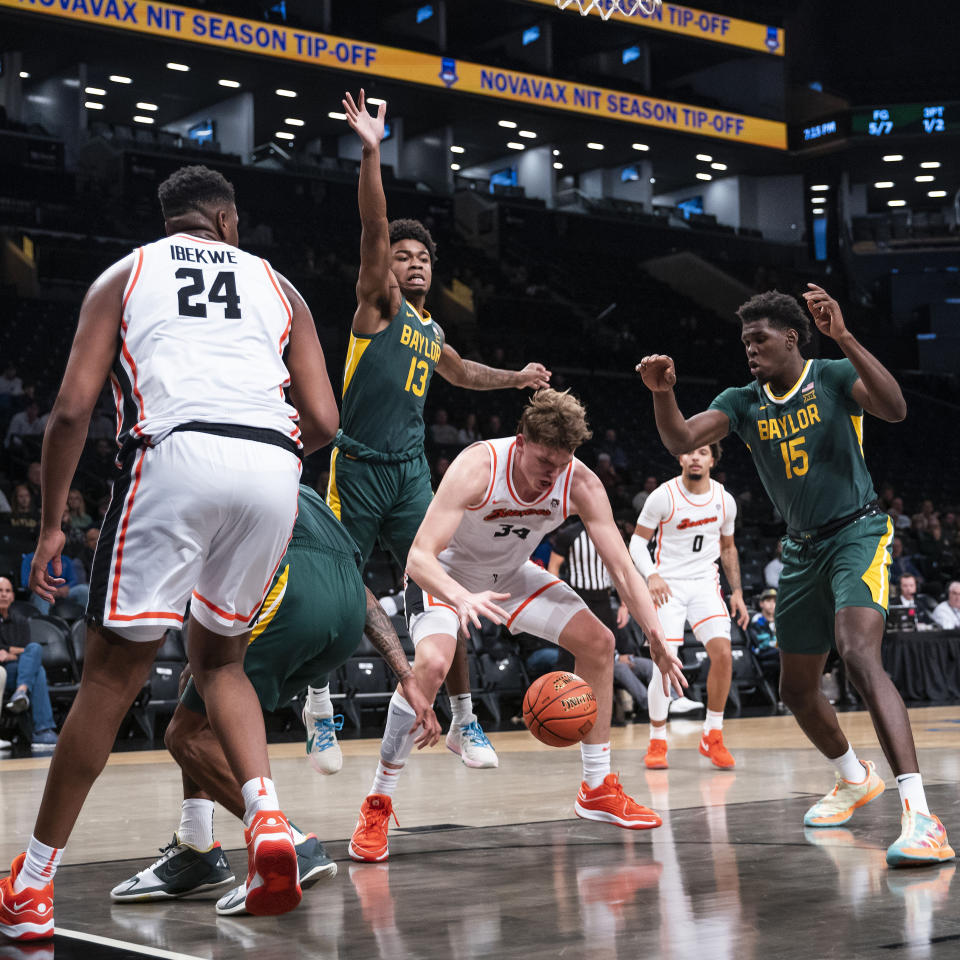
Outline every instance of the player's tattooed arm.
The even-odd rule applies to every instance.
[[[514,371],[495,368],[473,361],[464,359],[449,344],[445,344],[436,368],[438,373],[451,383],[462,388],[476,390],[491,390],[509,388],[523,389],[529,387],[536,389],[549,386],[551,372],[540,363],[529,363],[522,370]]]
[[[738,552],[732,535],[728,536],[720,535],[721,553],[720,557],[724,572],[731,590],[730,603],[731,613],[741,628],[745,629],[749,621],[749,616],[743,598]]]

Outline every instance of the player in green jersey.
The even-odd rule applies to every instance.
[[[897,778],[902,803],[901,834],[887,851],[890,866],[937,864],[955,857],[942,824],[927,807],[908,715],[900,695],[883,668],[880,654],[887,604],[892,523],[879,507],[862,452],[864,411],[890,423],[904,420],[907,406],[896,380],[846,327],[839,304],[821,287],[811,284],[803,297],[820,333],[836,341],[846,360],[805,360],[799,349],[810,340],[810,321],[794,298],[774,291],[755,296],[738,310],[749,370],[756,380],[747,386],[724,390],[705,411],[685,419],[672,392],[677,377],[671,357],[647,355],[636,368],[653,395],[657,425],[665,446],[676,455],[736,433],[746,442],[767,493],[787,523],[777,610],[778,639],[781,652],[781,696],[805,733],[836,769],[836,787],[806,812],[807,827],[835,827],[847,822],[855,811],[885,790],[871,762],[861,763],[841,730],[834,709],[820,691],[820,680],[828,652],[835,644],[850,679],[867,705],[882,749]]]
[[[427,228],[415,220],[388,221],[380,168],[380,142],[384,134],[385,104],[380,104],[376,117],[368,114],[362,89],[357,103],[348,92],[343,102],[348,123],[362,141],[362,154],[358,193],[362,229],[357,301],[344,371],[341,425],[331,459],[327,502],[357,543],[366,561],[378,539],[402,568],[406,567],[407,553],[432,498],[430,475],[423,447],[425,398],[434,370],[454,385],[476,390],[540,388],[549,384],[550,372],[536,362],[519,371],[499,370],[459,357],[424,306],[431,284],[435,247]],[[446,681],[453,719],[445,744],[470,767],[496,767],[497,756],[473,714],[465,650],[462,640]],[[333,712],[320,690],[309,689],[307,710],[317,716]],[[325,754],[336,757],[339,752],[332,746]]]

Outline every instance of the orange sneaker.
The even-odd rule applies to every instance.
[[[53,897],[54,889],[52,880],[42,889],[26,888],[19,893],[14,893],[14,881],[22,869],[26,854],[21,852],[12,862],[10,875],[0,880],[0,933],[13,940],[27,941],[51,938],[54,934]]]
[[[392,808],[392,800],[388,795],[372,794],[366,797],[361,807],[357,824],[348,848],[348,853],[353,860],[361,862],[380,862],[386,860],[389,856],[387,835],[391,814],[399,825]]]
[[[646,767],[652,769],[668,769],[667,754],[667,741],[664,739],[651,739],[648,746],[648,750],[644,760]]]
[[[720,768],[731,768],[735,766],[735,760],[723,744],[722,731],[715,729],[702,735],[699,747],[700,754],[709,758],[714,765]]]
[[[291,911],[300,903],[302,892],[299,880],[298,862],[291,829],[284,815],[279,811],[259,811],[244,834],[248,852],[248,870],[245,907],[247,912],[253,915],[278,915]]]
[[[612,773],[607,775],[599,786],[592,789],[588,788],[586,782],[582,782],[575,804],[575,813],[582,818],[612,823],[627,829],[651,829],[662,825],[662,820],[656,813],[637,803],[625,793],[617,775]]]

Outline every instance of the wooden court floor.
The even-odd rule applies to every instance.
[[[397,789],[388,865],[352,864],[345,847],[376,768],[377,740],[343,741],[344,768],[336,777],[319,777],[308,767],[299,744],[272,745],[271,760],[283,807],[303,830],[317,832],[339,865],[339,876],[306,891],[300,908],[283,918],[216,917],[211,901],[175,901],[157,905],[114,905],[108,890],[153,860],[179,822],[180,780],[173,762],[161,751],[114,754],[92,793],[56,877],[56,940],[30,951],[0,940],[0,960],[145,957],[376,958],[568,957],[763,960],[770,958],[943,958],[960,956],[960,913],[952,863],[932,870],[889,871],[883,853],[899,831],[897,793],[866,713],[848,713],[840,720],[861,756],[876,760],[889,790],[841,829],[804,831],[802,812],[834,782],[828,766],[807,743],[790,716],[727,721],[724,738],[738,761],[735,771],[718,771],[695,752],[701,724],[693,720],[670,723],[670,771],[646,771],[642,763],[648,730],[645,724],[614,730],[613,763],[630,793],[665,816],[663,828],[639,833],[576,819],[572,807],[580,776],[579,751],[544,748],[523,731],[490,735],[502,762],[498,770],[469,770],[441,747],[412,758]],[[930,805],[960,843],[960,706],[911,710]],[[48,760],[0,760],[0,861],[8,864],[30,834]],[[238,874],[245,866],[239,823],[218,809],[215,830]]]

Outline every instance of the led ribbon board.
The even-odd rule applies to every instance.
[[[263,22],[145,0],[0,0],[0,7],[97,26],[116,28],[147,35],[217,47],[224,50],[265,56],[331,69],[337,69],[525,104],[777,149],[786,149],[787,130],[784,123],[588,85],[385,46]]]

